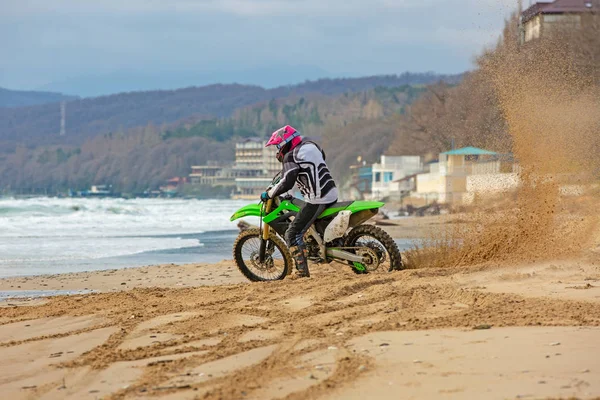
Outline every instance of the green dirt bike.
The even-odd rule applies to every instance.
[[[337,202],[325,210],[307,232],[304,236],[309,260],[318,263],[328,263],[335,261],[346,263],[357,273],[369,273],[377,271],[391,271],[403,269],[400,251],[395,242],[384,230],[372,225],[362,225],[376,215],[384,203],[371,201]],[[241,208],[232,215],[231,221],[250,216],[259,217],[260,227],[242,231],[234,243],[233,254],[236,263],[241,273],[251,281],[271,281],[284,279],[292,271],[293,261],[292,255],[282,238],[289,225],[304,203],[303,201],[295,198],[278,197],[265,203],[251,204]],[[280,173],[274,179],[267,190],[277,183],[280,178]]]

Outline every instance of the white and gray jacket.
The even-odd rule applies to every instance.
[[[330,172],[325,162],[325,155],[321,148],[314,142],[307,141],[301,143],[285,155],[283,161],[283,171],[281,180],[275,186],[270,189],[268,193],[271,198],[278,196],[292,189],[296,183],[303,196],[305,201],[312,204],[327,204],[334,203],[338,198],[338,191]]]

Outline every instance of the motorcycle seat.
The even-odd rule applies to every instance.
[[[323,218],[329,216],[334,216],[338,212],[343,210],[349,207],[355,201],[346,201],[344,202],[337,202],[332,204],[327,207],[324,211],[318,218]],[[305,201],[295,198],[290,201],[290,202],[301,209],[306,203]],[[332,213],[331,210],[337,210]]]

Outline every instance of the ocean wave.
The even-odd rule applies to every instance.
[[[124,238],[80,238],[76,240],[68,238],[57,238],[51,243],[40,244],[38,240],[24,239],[9,241],[0,245],[0,266],[23,267],[38,264],[44,264],[60,266],[60,262],[78,260],[82,261],[133,255],[147,252],[194,247],[202,245],[197,239],[163,238],[143,237],[122,239]],[[33,252],[26,249],[37,247],[37,251]]]
[[[229,221],[230,215],[248,202],[242,201],[163,199],[66,199],[46,198],[10,199],[2,198],[0,202],[0,266],[0,275],[21,274],[36,270],[80,270],[104,263],[105,258],[115,262],[115,257],[125,257],[150,252],[152,256],[145,256],[144,260],[161,259],[166,261],[185,252],[192,260],[196,249],[219,248],[219,252],[230,254],[230,248],[225,253],[219,246],[231,242],[237,231],[237,222]],[[189,249],[182,252],[176,249]]]
[[[228,220],[232,213],[247,202],[234,201],[165,199],[66,199],[37,198],[33,199],[0,199],[0,220],[6,229],[0,232],[0,237],[16,235],[22,236],[75,235],[87,235],[100,236],[142,234],[149,235],[183,233],[195,233],[199,231],[230,229],[236,225]]]

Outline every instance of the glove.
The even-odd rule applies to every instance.
[[[265,202],[269,200],[270,198],[270,197],[267,192],[263,192],[260,197],[261,201]]]

